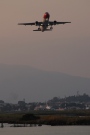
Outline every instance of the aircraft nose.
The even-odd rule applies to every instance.
[[[46,11],[43,17],[45,19],[49,19],[50,17],[49,13],[47,12]]]

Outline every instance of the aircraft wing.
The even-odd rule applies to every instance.
[[[61,24],[72,23],[70,22],[61,22],[53,21],[49,21],[49,25],[56,25]]]
[[[35,23],[18,23],[18,25],[35,25]]]
[[[32,25],[31,26],[33,25],[40,26],[42,25],[42,22],[36,22],[38,21],[31,23],[18,23],[18,25],[26,25],[24,26],[28,25]]]

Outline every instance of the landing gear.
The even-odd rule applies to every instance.
[[[38,30],[41,30],[39,26]]]
[[[51,30],[54,28],[51,26],[50,29]]]

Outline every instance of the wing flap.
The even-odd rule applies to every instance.
[[[35,23],[18,23],[18,25],[35,25]]]
[[[55,21],[51,21],[50,20],[49,25],[56,25],[61,24],[72,23],[70,22],[59,22]]]
[[[38,21],[31,23],[18,23],[18,25],[26,25],[24,26],[28,25],[32,25],[41,26],[43,25],[43,22],[36,22]]]
[[[63,24],[70,23],[72,22],[56,22],[56,24]]]

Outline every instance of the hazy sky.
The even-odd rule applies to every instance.
[[[90,0],[36,0],[4,0],[0,0],[0,63],[11,64],[29,65],[33,67],[45,70],[62,72],[65,73],[73,75],[86,77],[90,77]],[[17,24],[21,22],[29,22],[42,21],[42,16],[47,10],[50,14],[50,20],[55,21],[53,20],[62,21],[70,21],[73,23],[69,24],[55,26],[52,32],[33,32],[33,29],[37,29],[37,27],[35,26],[18,26]]]

